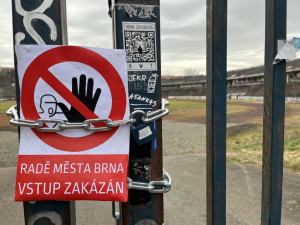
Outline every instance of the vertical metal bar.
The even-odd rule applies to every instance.
[[[264,99],[263,140],[263,155],[262,178],[262,191],[261,224],[266,225],[271,225],[280,224],[281,218],[282,192],[283,164],[284,129],[285,101],[285,89],[286,63],[283,61],[275,65],[272,64],[278,49],[278,40],[286,40],[286,24],[287,4],[286,0],[266,0],[265,51]]]
[[[207,224],[210,225],[226,224],[226,89],[227,67],[227,0],[207,0],[207,102],[206,100],[207,108],[206,112],[207,116],[206,122],[207,148],[207,205]]]
[[[114,42],[115,48],[122,49],[127,49],[127,59],[129,82],[129,99],[131,112],[137,109],[136,106],[142,107],[145,112],[157,109],[160,105],[161,91],[160,37],[160,19],[159,0],[116,0],[113,12]],[[138,146],[131,135],[129,163],[129,175],[134,181],[147,182],[154,180],[162,180],[162,148],[161,119],[157,123],[157,143],[156,147],[151,142]],[[149,192],[136,190],[129,190],[129,199],[127,203],[121,203],[121,220],[123,225],[137,225],[146,224],[161,225],[164,223],[163,216],[163,194],[150,194]],[[142,48],[147,47],[147,54],[151,56],[148,60],[139,58],[139,54],[144,54]],[[156,103],[147,109],[147,103],[139,99],[147,99]],[[151,32],[151,37],[145,43],[144,35],[150,35]],[[144,31],[149,29],[150,33]]]
[[[65,0],[53,0],[36,1],[12,0],[13,28],[13,34],[14,44],[39,44],[58,45],[67,44],[66,5]],[[53,224],[60,225],[58,224],[75,225],[75,202],[49,201],[38,201],[36,202],[24,202],[24,208],[25,224],[31,225],[46,224]],[[17,71],[17,61],[15,56],[15,71],[17,99],[18,109],[20,105],[20,92]]]

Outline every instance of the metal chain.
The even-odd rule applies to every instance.
[[[70,122],[58,119],[43,119],[33,120],[19,119],[17,111],[16,105],[11,107],[6,113],[7,115],[12,117],[9,123],[15,126],[34,128],[40,131],[45,132],[61,132],[68,129],[80,129],[82,128],[88,131],[107,131],[115,127],[131,124],[135,123],[137,121],[135,117],[140,114],[142,116],[140,120],[144,123],[149,123],[159,119],[169,114],[169,110],[165,107],[170,104],[166,99],[162,99],[161,109],[156,110],[148,112],[147,115],[144,111],[138,110],[131,113],[129,119],[112,121],[110,118],[104,119],[96,118],[98,119],[90,119],[86,120],[81,123],[77,122]],[[102,123],[106,126],[96,127],[92,125],[97,123]],[[53,124],[53,127],[49,127],[49,124]],[[43,126],[47,123],[48,126]]]
[[[166,193],[170,191],[171,187],[172,180],[169,174],[164,170],[163,171],[163,180],[161,181],[152,181],[148,183],[138,182],[133,182],[131,178],[127,178],[128,188],[129,189],[139,190],[148,191],[151,193],[157,194],[161,194]],[[112,215],[115,220],[115,224],[118,225],[120,225],[120,212],[117,212],[115,202],[112,202]]]
[[[147,191],[151,193],[157,193],[155,194],[162,193],[166,193],[170,191],[171,187],[172,180],[168,173],[164,170],[163,171],[163,180],[161,181],[151,181],[148,183],[140,182],[136,182],[131,179],[132,178],[127,178],[128,188],[129,189],[140,190]]]

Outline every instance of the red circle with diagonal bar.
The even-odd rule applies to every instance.
[[[23,76],[21,97],[22,111],[25,119],[34,120],[40,119],[39,113],[37,112],[34,100],[34,95],[35,87],[39,79],[42,79],[53,89],[87,119],[95,119],[99,117],[86,106],[63,84],[49,71],[49,68],[59,63],[68,62],[78,62],[89,66],[96,70],[105,80],[109,87],[112,99],[112,104],[109,118],[113,120],[118,120],[123,119],[126,111],[126,91],[122,80],[119,74],[112,64],[102,56],[91,50],[82,47],[72,46],[59,46],[46,51],[33,60],[26,70]],[[71,152],[85,151],[96,147],[107,141],[116,132],[118,128],[114,128],[104,132],[95,132],[83,137],[69,137],[61,135],[57,133],[42,132],[32,129],[33,131],[43,142],[52,147],[59,150]],[[102,126],[100,124],[93,125],[96,127]]]

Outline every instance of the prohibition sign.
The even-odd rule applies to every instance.
[[[34,100],[34,95],[35,87],[39,79],[43,79],[46,83],[87,119],[95,119],[99,117],[84,104],[63,84],[49,71],[49,68],[59,63],[68,62],[77,62],[85,64],[96,70],[105,80],[110,90],[112,99],[112,104],[109,118],[113,120],[118,120],[123,119],[126,111],[126,91],[122,80],[119,74],[112,64],[102,56],[91,50],[82,47],[72,46],[60,46],[46,51],[33,60],[26,70],[23,77],[21,94],[22,110],[25,119],[34,120],[40,119],[39,113],[37,112]],[[116,127],[108,131],[102,132],[95,132],[83,137],[69,137],[61,135],[58,133],[49,133],[37,131],[36,129],[31,129],[43,142],[52,147],[59,150],[71,152],[76,152],[88,150],[96,147],[102,144],[112,137],[118,128]],[[94,124],[95,127],[100,127],[100,124]]]

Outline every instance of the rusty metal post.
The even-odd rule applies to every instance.
[[[263,136],[263,155],[262,178],[262,196],[261,219],[261,225],[279,225],[281,220],[282,190],[283,170],[284,128],[285,104],[285,92],[286,62],[283,61],[273,66],[273,62],[278,50],[278,40],[286,40],[286,30],[287,0],[266,0],[265,48],[265,63],[264,86],[264,103]]]
[[[129,81],[129,99],[131,112],[135,110],[142,110],[146,112],[160,108],[161,88],[160,39],[160,19],[159,0],[116,0],[112,12],[114,32],[114,47],[120,49],[126,49]],[[129,176],[133,181],[142,182],[149,182],[152,180],[162,180],[162,173],[163,169],[162,162],[162,146],[161,119],[157,121],[157,140],[138,146],[131,135],[130,145],[129,168]],[[120,204],[121,214],[121,220],[123,225],[142,224],[161,225],[164,223],[163,216],[163,194],[152,194],[146,191],[136,190],[129,190],[129,202]]]
[[[207,225],[215,225],[226,224],[226,89],[227,67],[227,0],[207,0],[207,84],[206,117],[206,129],[207,157],[207,178],[206,176],[207,184],[207,201]]]
[[[65,45],[67,44],[66,6],[65,0],[53,0],[36,1],[12,0],[13,30],[13,34],[14,44],[32,44]],[[37,201],[35,202],[24,202],[24,208],[25,224],[32,225],[45,224],[54,224],[75,225],[75,202],[51,201]],[[20,92],[17,71],[17,62],[15,56],[15,71],[17,104],[19,110],[20,104]]]

